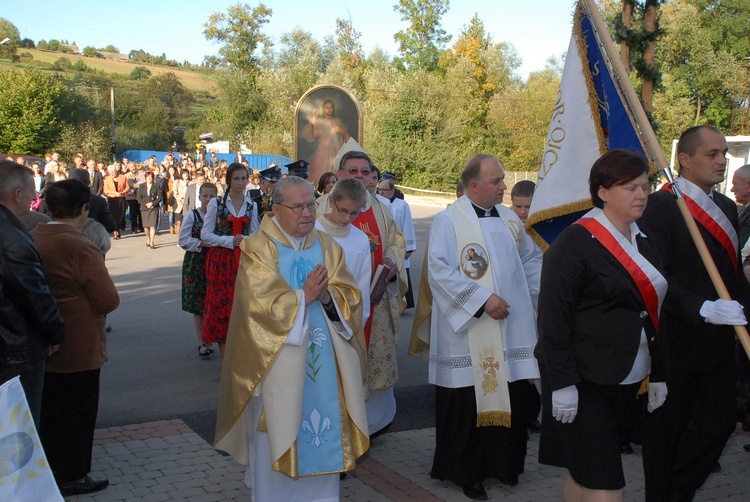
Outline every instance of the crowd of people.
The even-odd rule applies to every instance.
[[[511,208],[502,204],[506,188],[502,163],[492,155],[474,155],[463,167],[455,201],[435,216],[426,244],[418,295],[412,294],[409,257],[418,247],[410,210],[390,173],[381,173],[366,153],[347,144],[337,155],[337,169],[312,180],[304,159],[287,165],[287,176],[274,164],[256,174],[244,164],[180,163],[172,153],[161,162],[103,164],[77,155],[69,172],[53,155],[43,169],[0,161],[0,223],[6,263],[25,263],[3,280],[3,313],[15,322],[0,369],[3,381],[19,374],[60,488],[68,494],[98,491],[108,482],[89,478],[91,441],[96,416],[99,371],[106,358],[105,317],[120,301],[103,263],[111,235],[118,240],[129,220],[131,232],[146,234],[146,245],[153,250],[163,214],[183,250],[182,309],[193,315],[200,358],[210,357],[216,343],[223,361],[215,446],[248,466],[245,479],[256,500],[337,500],[340,479],[391,425],[397,413],[394,389],[399,377],[395,346],[402,312],[416,306],[409,352],[429,357],[428,381],[435,386],[436,445],[430,476],[458,484],[469,499],[487,500],[484,481],[492,477],[511,487],[521,482],[529,432],[540,431],[539,462],[568,469],[562,496],[565,501],[622,501],[625,482],[621,458],[634,440],[642,446],[647,501],[689,501],[718,465],[719,457],[736,424],[735,367],[746,369],[749,361],[735,340],[733,326],[744,325],[750,290],[743,270],[750,219],[733,201],[713,190],[725,175],[727,144],[721,132],[707,125],[687,129],[678,142],[679,179],[652,194],[646,158],[620,149],[607,152],[592,165],[588,182],[592,209],[561,233],[544,254],[524,227],[536,188],[532,182],[518,182],[511,192]],[[682,194],[733,301],[720,298],[701,262],[675,201],[674,192]],[[740,203],[750,203],[750,165],[737,170],[732,189]],[[93,291],[86,275],[95,273],[107,277]],[[97,198],[106,207],[95,217]],[[19,218],[35,227],[30,234]]]

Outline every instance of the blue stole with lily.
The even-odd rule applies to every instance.
[[[309,323],[307,335],[307,365],[303,392],[302,419],[297,438],[297,459],[299,476],[319,475],[344,471],[341,417],[341,406],[339,400],[337,371],[331,337],[323,308],[317,300],[306,307]],[[317,241],[307,249],[296,250],[277,242],[279,269],[281,275],[293,290],[301,289],[308,275],[316,265],[324,263],[321,244]]]

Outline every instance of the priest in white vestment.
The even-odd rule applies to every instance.
[[[395,184],[393,179],[385,179],[385,174],[383,179],[379,184],[379,193],[385,198],[389,200],[393,216],[406,241],[406,252],[404,266],[407,274],[408,288],[405,300],[407,309],[415,306],[413,297],[412,286],[412,282],[410,276],[410,256],[417,249],[415,231],[410,206],[405,200],[397,197]]]
[[[475,155],[461,172],[465,195],[435,217],[431,229],[409,353],[429,352],[429,382],[436,385],[436,447],[431,476],[438,479],[448,479],[463,487],[465,496],[476,499],[487,497],[482,482],[494,476],[504,484],[515,485],[523,469],[526,452],[526,424],[535,390],[528,380],[539,378],[538,364],[532,353],[537,340],[534,310],[537,301],[541,268],[541,253],[524,230],[519,218],[509,209],[501,204],[505,188],[503,167],[496,158],[488,155]]]
[[[357,284],[346,266],[342,248],[327,235],[315,230],[315,199],[311,185],[302,178],[288,177],[278,182],[273,195],[272,217],[264,218],[258,231],[243,242],[234,303],[230,322],[226,357],[223,364],[215,448],[229,453],[240,463],[248,464],[245,480],[255,501],[339,501],[339,473],[353,470],[357,459],[370,447],[364,401],[366,351],[362,328],[361,296]]]

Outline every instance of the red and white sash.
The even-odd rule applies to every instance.
[[[632,278],[644,301],[648,313],[652,323],[658,333],[659,327],[659,316],[662,304],[667,291],[667,281],[651,263],[639,253],[636,246],[632,244],[616,229],[599,208],[594,208],[576,222],[588,230],[618,261],[625,269]],[[640,232],[634,223],[630,226],[633,235]]]
[[[699,223],[725,248],[736,270],[738,266],[739,239],[736,231],[724,213],[706,193],[691,182],[683,178],[679,178],[674,181],[679,191],[682,193],[692,216]],[[662,189],[673,193],[672,187],[666,183]]]

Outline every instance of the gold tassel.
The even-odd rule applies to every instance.
[[[648,393],[648,390],[650,378],[651,377],[647,376],[646,377],[642,382],[640,387],[637,393],[637,397]]]
[[[509,428],[511,427],[511,413],[503,411],[493,411],[489,412],[482,412],[477,414],[477,427],[492,426],[501,426]]]

